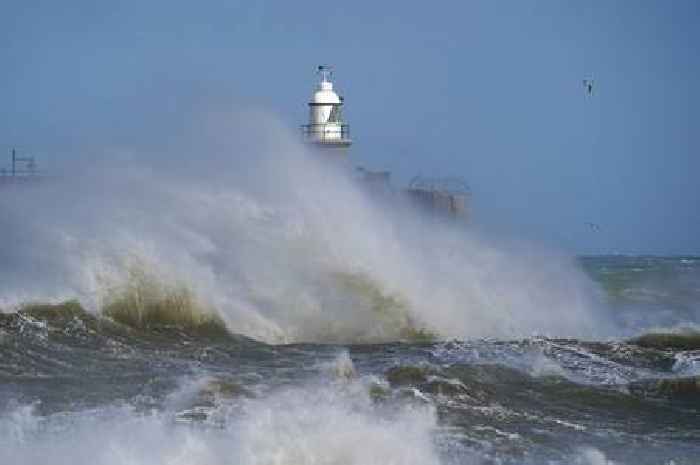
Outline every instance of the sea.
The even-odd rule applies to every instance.
[[[260,133],[267,120],[249,115],[250,131],[222,117],[204,119],[197,138],[169,132],[166,147],[87,154],[74,162],[63,160],[67,172],[1,190],[0,206],[0,465],[700,465],[700,256],[579,256],[521,238],[517,231],[490,230],[481,223],[478,194],[467,224],[458,224],[402,204],[398,193],[372,194],[345,169],[309,154],[279,127]],[[582,225],[561,225],[562,232],[605,243],[609,228],[592,231]]]
[[[577,265],[604,293],[606,308],[622,327],[640,328],[639,322],[655,321],[655,326],[620,337],[577,338],[536,335],[530,337],[442,338],[436,334],[414,334],[383,342],[319,342],[267,343],[234,331],[217,320],[197,321],[152,318],[142,325],[117,312],[99,314],[84,309],[79,301],[28,304],[0,315],[0,464],[210,465],[391,464],[694,465],[700,464],[700,335],[697,324],[700,313],[700,257],[588,256],[576,258]]]

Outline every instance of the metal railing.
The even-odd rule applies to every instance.
[[[34,157],[24,156],[25,157],[18,156],[16,150],[12,148],[11,153],[11,163],[10,168],[0,168],[0,177],[4,178],[15,177],[30,177],[39,175],[39,171]]]
[[[17,169],[13,170],[6,168],[0,168],[0,178],[23,177],[27,177],[38,176],[42,174],[39,170],[35,169],[28,170],[30,169],[23,170]]]
[[[350,127],[346,124],[338,124],[340,125],[321,123],[323,124],[309,124],[301,126],[302,135],[304,142],[330,143],[334,143],[338,142],[343,143],[350,143]]]

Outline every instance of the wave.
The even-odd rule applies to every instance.
[[[19,405],[0,417],[0,462],[21,465],[38,463],[50,456],[53,464],[95,463],[100,465],[184,463],[254,465],[272,463],[283,465],[326,463],[353,465],[383,465],[389,463],[412,465],[438,465],[442,462],[432,438],[437,419],[434,409],[426,405],[419,408],[399,404],[384,411],[377,411],[362,380],[320,379],[301,386],[284,388],[260,398],[238,394],[237,388],[222,386],[207,379],[193,395],[203,397],[209,408],[204,415],[195,409],[178,410],[180,406],[175,403],[170,410],[139,412],[127,405],[45,416],[38,415],[34,405]],[[215,403],[210,402],[212,396],[220,396]],[[188,397],[186,392],[172,394]]]
[[[507,409],[509,396],[505,397],[500,405],[469,397],[503,395],[502,388],[492,381],[519,383],[524,378],[494,367],[462,367],[450,373],[461,381],[439,376],[439,371],[412,368],[419,376],[405,376],[406,366],[387,371],[388,384],[372,376],[359,376],[347,354],[343,351],[318,378],[260,393],[252,393],[231,380],[211,377],[184,380],[162,409],[139,410],[128,404],[105,405],[97,408],[41,415],[37,404],[13,404],[0,414],[0,462],[21,465],[38,463],[49,457],[55,465],[91,462],[100,465],[186,463],[254,465],[272,463],[283,465],[321,463],[349,465],[375,465],[391,463],[433,465],[503,463],[537,465],[542,463],[600,465],[610,463],[603,452],[592,447],[546,446],[543,453],[524,437],[523,426],[535,424],[537,439],[549,428],[569,428],[566,438],[585,444],[593,439],[582,435],[586,428],[541,413],[522,412],[522,425],[518,430],[517,411]],[[455,399],[468,402],[455,410]],[[472,389],[488,385],[480,394]],[[463,414],[469,415],[463,424],[459,420]]]
[[[156,281],[145,273],[141,271],[132,269],[128,280],[125,285],[117,289],[111,289],[105,300],[102,310],[103,315],[130,327],[141,329],[147,329],[171,326],[199,334],[215,335],[228,333],[226,324],[214,309],[203,307],[197,300],[192,291],[184,285],[178,286],[167,286]]]
[[[57,303],[45,302],[32,302],[19,304],[16,314],[63,329],[75,319],[85,322],[92,326],[107,320],[135,329],[145,331],[171,329],[184,331],[194,336],[211,336],[232,334],[231,330],[215,308],[208,306],[185,284],[168,284],[161,282],[145,271],[131,267],[126,280],[120,284],[107,287],[102,298],[102,306],[95,312],[89,312],[77,299]],[[377,283],[364,273],[329,273],[327,281],[323,284],[327,292],[334,294],[336,298],[349,302],[356,311],[364,313],[371,321],[358,323],[356,316],[346,319],[339,318],[332,322],[322,320],[323,328],[317,328],[318,322],[308,321],[306,327],[316,331],[318,342],[335,342],[341,340],[369,343],[391,340],[414,341],[429,341],[437,339],[438,335],[419,325],[412,316],[407,303],[398,296],[385,293]],[[0,318],[11,319],[11,314],[0,314]]]
[[[18,311],[19,314],[26,315],[41,320],[49,322],[63,324],[76,318],[83,320],[95,320],[94,316],[88,314],[77,300],[70,300],[60,303],[42,303],[38,302],[26,303],[21,306]],[[3,315],[6,319],[8,315]]]
[[[95,315],[103,309],[115,319],[138,328],[163,323],[219,328],[221,319],[232,332],[270,343],[311,342],[376,342],[407,339],[552,336],[601,337],[615,332],[614,323],[598,298],[597,287],[579,268],[574,259],[532,244],[486,237],[474,230],[430,220],[396,202],[376,200],[339,166],[331,166],[301,149],[279,125],[253,118],[240,118],[249,122],[204,134],[182,135],[181,148],[157,153],[136,150],[93,159],[80,184],[71,179],[58,179],[0,198],[0,224],[8,239],[0,245],[0,306],[11,308],[22,302],[76,299]],[[157,287],[129,284],[134,265],[158,283]],[[188,148],[199,147],[197,163],[192,163]],[[112,288],[122,289],[115,297]],[[167,156],[167,170],[161,163]]]
[[[365,343],[391,341],[430,341],[439,338],[438,334],[420,323],[413,313],[409,302],[398,293],[390,293],[376,280],[366,273],[334,272],[329,275],[331,281],[336,287],[339,295],[343,299],[352,301],[352,311],[358,311],[367,315],[371,321],[361,325],[343,325],[342,320],[338,320],[332,325],[328,325],[323,337],[330,341],[346,340]]]
[[[681,332],[662,332],[645,334],[632,339],[628,342],[646,348],[661,349],[684,350],[700,350],[700,332],[688,330]]]
[[[74,300],[58,303],[27,303],[12,313],[0,313],[0,329],[4,329],[6,334],[19,334],[26,333],[29,326],[39,330],[38,335],[43,340],[49,332],[53,332],[65,336],[63,341],[69,345],[79,343],[86,333],[95,336],[109,338],[116,335],[129,337],[129,333],[122,330],[134,329],[143,333],[156,332],[162,336],[170,330],[174,330],[173,336],[188,335],[195,338],[202,337],[232,336],[225,324],[217,315],[201,310],[191,302],[186,291],[179,289],[156,300],[133,303],[133,295],[125,296],[109,304],[103,313],[95,314],[86,310],[78,301]]]
[[[664,398],[693,403],[700,405],[698,399],[700,396],[700,376],[689,377],[667,378],[647,380],[640,381],[630,384],[629,388],[631,392],[639,396],[650,397]]]

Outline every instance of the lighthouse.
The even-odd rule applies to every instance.
[[[322,65],[316,70],[320,79],[309,103],[309,123],[302,126],[303,141],[327,153],[344,156],[352,142],[350,138],[349,125],[345,124],[342,114],[343,98],[336,93],[332,80],[333,76],[333,67]]]

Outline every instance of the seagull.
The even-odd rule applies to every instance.
[[[592,95],[593,89],[593,85],[594,81],[592,80],[584,79],[583,81],[583,85],[588,94],[588,95]]]

